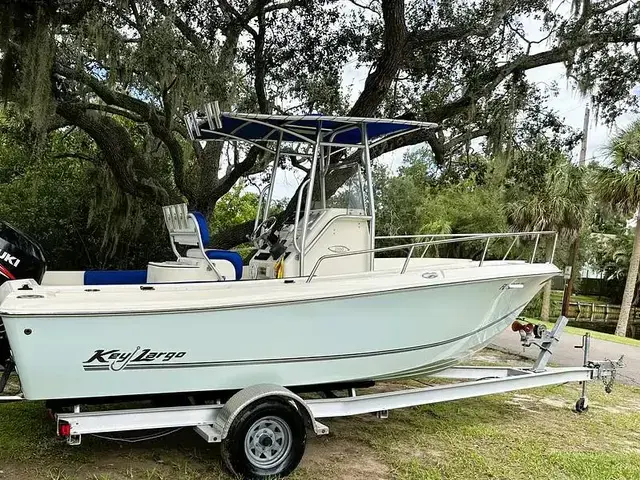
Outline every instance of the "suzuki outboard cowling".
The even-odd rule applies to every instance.
[[[4,222],[0,221],[0,285],[8,280],[33,279],[40,283],[46,270],[46,263],[40,246],[30,237]],[[0,320],[0,363],[4,368],[0,381],[0,392],[3,391],[14,365],[11,356],[10,346],[1,319]]]
[[[11,280],[32,278],[39,283],[42,281],[46,268],[46,263],[40,246],[30,237],[4,222],[0,221],[0,285],[6,281]]]

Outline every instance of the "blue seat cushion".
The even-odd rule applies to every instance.
[[[207,246],[209,244],[210,238],[207,222],[205,217],[202,213],[197,211],[193,211],[192,213],[197,221],[200,232],[201,239],[203,247]]]
[[[240,280],[242,277],[243,265],[242,258],[238,252],[232,251],[212,249],[209,249],[205,251],[208,258],[212,260],[225,260],[230,262],[234,267],[236,275],[236,280]]]
[[[127,285],[146,284],[147,276],[147,270],[108,270],[104,271],[84,271],[84,285]]]

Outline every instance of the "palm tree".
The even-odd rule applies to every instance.
[[[612,161],[612,167],[598,169],[595,174],[594,190],[599,198],[613,208],[627,214],[634,214],[636,223],[635,228],[635,234],[621,306],[620,313],[615,333],[620,336],[626,336],[627,328],[637,281],[640,258],[640,121],[636,121],[629,128],[621,130],[612,140],[608,148]]]
[[[520,230],[539,231],[552,230],[573,241],[577,238],[588,216],[589,208],[589,193],[586,185],[584,168],[573,165],[564,157],[547,173],[540,188],[528,195],[508,203],[506,207],[509,220],[512,226]],[[548,320],[550,312],[551,286],[551,280],[545,284],[541,313],[541,320]],[[552,237],[546,239],[547,258],[550,258],[554,241]]]

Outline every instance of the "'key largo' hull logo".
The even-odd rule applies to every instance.
[[[109,370],[113,371],[147,369],[162,368],[170,368],[174,366],[174,360],[183,358],[187,352],[181,351],[153,351],[147,347],[143,349],[139,346],[133,351],[124,351],[117,349],[101,349],[95,350],[91,357],[82,363],[85,371],[100,371]]]

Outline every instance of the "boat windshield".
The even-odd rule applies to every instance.
[[[367,209],[362,170],[358,168],[356,172],[326,201],[329,208],[335,208],[346,209],[348,214],[357,214],[365,212]]]

